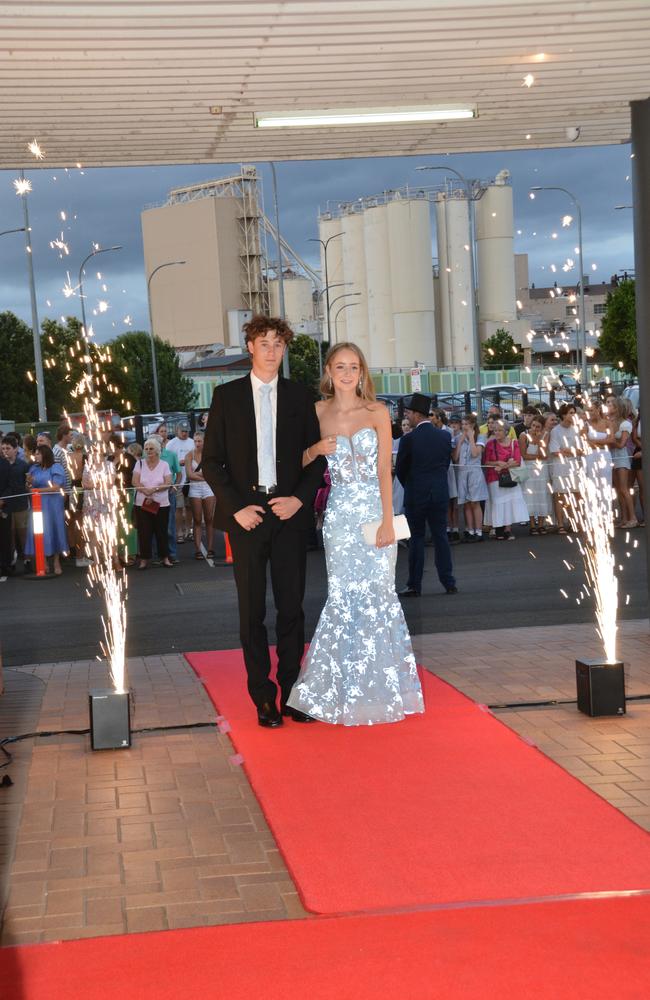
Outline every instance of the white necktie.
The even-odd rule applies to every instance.
[[[259,480],[260,484],[268,487],[276,485],[276,478],[274,454],[273,423],[271,400],[271,385],[264,384],[259,387],[260,397],[260,423],[261,445],[261,458],[259,472]]]

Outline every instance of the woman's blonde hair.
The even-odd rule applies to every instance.
[[[356,393],[360,400],[366,403],[372,403],[376,401],[376,394],[374,384],[371,378],[366,360],[362,351],[358,346],[350,342],[344,342],[332,346],[329,350],[325,359],[324,368],[328,367],[339,352],[346,349],[357,355],[361,371]],[[320,391],[324,399],[331,399],[334,395],[333,382],[325,370],[320,383]]]

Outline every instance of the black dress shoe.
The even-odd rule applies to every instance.
[[[296,722],[303,723],[311,723],[317,721],[314,718],[294,708],[287,705],[283,705],[281,715],[289,718]]]
[[[458,589],[456,585],[449,587],[446,588],[446,593],[451,595],[456,594],[458,593]]]
[[[269,728],[276,728],[282,725],[282,717],[275,704],[267,702],[257,707],[258,724],[262,727]]]
[[[397,593],[400,598],[405,597],[417,597],[421,596],[421,592],[411,587],[407,587]]]

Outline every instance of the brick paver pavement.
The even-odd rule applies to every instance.
[[[625,663],[627,697],[627,711],[624,717],[590,718],[576,710],[575,660],[602,658],[602,647],[593,627],[587,624],[416,636],[412,641],[419,662],[479,703],[495,706],[540,702],[571,702],[537,707],[493,708],[495,716],[646,829],[650,831],[650,628],[647,620],[620,622],[617,654]]]
[[[233,762],[230,739],[213,726],[137,734],[132,749],[90,753],[87,736],[59,735],[11,745],[15,760],[10,772],[23,775],[14,788],[15,852],[11,837],[0,843],[0,864],[10,873],[10,887],[0,941],[5,944],[246,921],[307,917],[242,769]],[[516,707],[495,709],[496,716],[646,828],[650,830],[650,633],[647,621],[621,623],[619,651],[626,664],[629,695],[648,695],[648,701],[630,701],[625,718],[590,719],[578,713],[575,704],[522,708],[522,702],[575,700],[574,659],[599,655],[593,629],[584,625],[426,635],[413,639],[418,659],[429,669],[481,703]],[[129,685],[135,696],[133,729],[215,722],[215,711],[198,679],[180,655],[140,658],[129,662]],[[104,686],[102,668],[93,661],[25,666],[15,671],[15,684],[43,692],[37,725],[40,732],[88,728],[88,688]],[[15,719],[5,701],[5,732],[31,731],[14,698]]]

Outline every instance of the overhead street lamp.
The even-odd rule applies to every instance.
[[[476,289],[475,238],[473,203],[472,195],[473,191],[471,182],[457,170],[447,165],[425,165],[414,168],[418,171],[436,170],[454,174],[460,181],[465,191],[468,205],[469,235],[470,269],[470,304],[471,308],[474,363],[474,374],[477,414],[482,418],[481,375],[481,349],[478,322]]]
[[[24,232],[26,231],[25,227],[22,227],[18,228],[10,229],[3,231],[0,232],[0,237],[9,234],[13,233]]]
[[[78,284],[79,288],[79,295],[81,304],[83,335],[88,343],[88,332],[86,323],[85,302],[83,287],[83,273],[85,265],[90,259],[99,254],[114,251],[118,251],[122,249],[121,245],[105,248],[97,248],[85,257],[80,266],[79,271],[79,280]],[[90,352],[89,350],[88,375],[92,375],[92,365],[90,359]]]
[[[587,373],[586,340],[586,322],[584,296],[584,267],[582,233],[582,220],[580,203],[573,193],[564,187],[556,186],[532,186],[530,192],[545,191],[561,191],[569,197],[575,206],[577,214],[578,234],[578,254],[580,261],[579,304],[579,322],[580,328],[581,378],[583,392],[586,391],[588,382]]]
[[[332,300],[330,307],[340,300],[347,297],[360,297],[362,293],[358,292],[353,292],[351,293],[343,293]],[[336,320],[335,318],[334,329],[334,342],[338,344],[338,336],[337,329]],[[340,315],[339,314],[345,306],[343,306],[337,311],[336,316]],[[359,303],[351,303],[348,305],[355,305]]]
[[[273,197],[275,221],[275,237],[277,246],[279,262],[278,279],[279,302],[281,319],[286,320],[282,256],[282,251],[280,231],[280,223],[278,202],[276,168],[273,162],[269,161],[269,165],[271,169],[272,177]],[[282,368],[282,373],[285,378],[289,378],[290,373],[289,362],[289,354],[288,349],[283,353]]]
[[[346,286],[352,284],[352,282],[339,282],[326,285],[316,294],[316,313],[318,317],[320,300],[325,293],[330,289],[333,288]],[[323,339],[322,332],[322,326],[319,322],[318,327],[319,361],[319,375],[322,379],[323,371],[322,346]]]
[[[152,279],[155,274],[163,268],[171,266],[187,264],[185,260],[177,260],[163,263],[154,268],[150,274],[147,281],[147,293],[149,317],[152,363],[155,411],[161,413],[160,404],[159,387],[153,323],[150,288]]]
[[[356,301],[355,303],[348,303],[344,304],[339,308],[335,314],[334,320],[335,334],[335,342],[338,343],[337,326],[338,318],[339,314],[347,308],[359,305]],[[362,293],[354,293],[359,295]]]
[[[23,210],[24,226],[14,230],[8,230],[7,233],[24,231],[25,235],[25,245],[30,293],[35,371],[39,421],[47,421],[47,414],[44,384],[44,377],[37,306],[31,240],[31,229],[29,222],[27,195],[32,186],[23,184],[19,190]],[[24,171],[20,170],[20,180],[25,181]]]
[[[329,284],[328,274],[327,253],[329,243],[334,239],[344,235],[344,230],[333,234],[325,240],[318,238],[310,238],[307,242],[317,242],[322,246],[324,254],[324,270],[326,302],[327,329],[328,333],[328,341],[331,345],[330,313]]]

